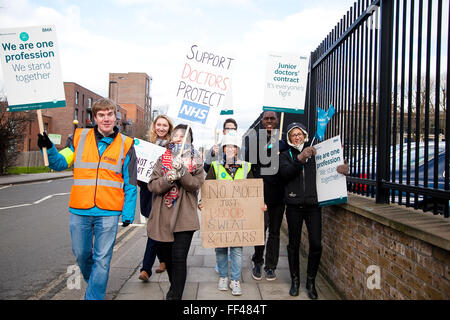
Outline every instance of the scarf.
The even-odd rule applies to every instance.
[[[162,156],[162,170],[165,176],[167,172],[173,168],[172,164],[175,153],[175,155],[180,153],[181,145],[174,144],[170,143],[168,148]],[[185,144],[185,150],[190,151],[190,156],[182,158],[185,166],[191,174],[196,168],[196,161],[194,161],[197,155],[194,149],[188,144],[187,149]],[[179,193],[178,188],[175,183],[168,192],[163,196],[164,204],[170,209],[175,203],[178,197]],[[185,155],[189,152],[183,152]]]
[[[288,144],[299,151],[300,153],[303,149],[304,145],[304,143],[298,144],[300,145],[295,145],[291,143],[289,139],[288,140]]]

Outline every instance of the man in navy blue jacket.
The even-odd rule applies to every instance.
[[[269,229],[269,234],[266,245],[256,246],[252,259],[253,263],[252,276],[255,280],[262,280],[261,269],[264,263],[265,278],[269,281],[276,280],[275,270],[278,265],[280,237],[280,230],[285,208],[283,193],[283,183],[279,171],[279,153],[285,150],[287,146],[283,140],[278,139],[278,130],[275,130],[279,123],[278,118],[276,113],[272,111],[265,111],[262,116],[261,123],[264,129],[260,130],[256,133],[256,149],[252,149],[252,144],[247,140],[247,144],[245,150],[245,160],[252,163],[252,171],[255,178],[262,178],[264,185],[264,201],[267,206],[267,210],[264,214],[265,228],[265,232]],[[265,262],[263,257],[265,247],[266,249]],[[267,155],[264,157],[260,156],[263,154]]]

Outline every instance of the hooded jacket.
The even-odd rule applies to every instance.
[[[160,156],[156,163],[148,184],[148,189],[153,193],[151,211],[147,226],[147,236],[154,240],[164,242],[174,242],[174,232],[191,231],[195,231],[201,229],[197,212],[198,198],[199,191],[204,181],[203,164],[197,164],[191,173],[187,169],[184,174],[180,179],[175,182],[178,188],[178,196],[174,204],[171,208],[167,207],[164,203],[164,196],[173,186],[167,182],[164,176],[165,174],[162,167],[162,159]]]
[[[316,181],[316,168],[315,157],[312,157],[304,164],[299,161],[297,156],[302,152],[290,145],[288,149],[280,153],[280,173],[285,183],[284,190],[284,200],[287,205],[315,205],[319,202],[317,200]],[[306,128],[301,123],[293,123],[288,126],[287,131],[289,133],[293,129],[297,127],[306,132]],[[305,142],[301,150],[311,145],[310,142]]]

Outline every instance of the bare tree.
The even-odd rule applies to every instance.
[[[18,155],[17,148],[19,144],[23,139],[25,130],[28,122],[28,114],[21,112],[7,112],[8,104],[5,98],[0,98],[0,175],[7,174],[7,170],[14,162]]]

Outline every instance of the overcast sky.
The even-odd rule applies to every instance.
[[[103,96],[108,96],[108,76],[110,72],[145,72],[153,78],[151,93],[154,107],[170,103],[176,91],[185,56],[193,43],[214,51],[227,54],[235,59],[232,87],[234,115],[241,129],[247,129],[262,110],[266,62],[267,55],[269,51],[294,53],[307,56],[315,49],[353,4],[353,0],[193,0],[106,0],[100,1],[78,0],[0,0],[0,28],[6,28],[52,24],[56,26],[61,58],[63,80],[77,83]],[[193,135],[198,144],[210,144],[213,134],[206,135],[197,129]],[[0,74],[0,89],[4,86]],[[225,116],[219,119],[219,128]]]

